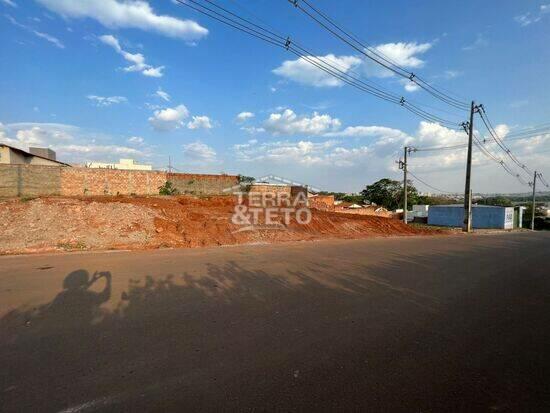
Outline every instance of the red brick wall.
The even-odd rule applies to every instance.
[[[235,175],[221,175],[173,173],[168,175],[167,180],[171,181],[176,189],[182,194],[212,195],[219,194],[224,194],[224,190],[238,185],[240,179]]]
[[[335,200],[333,195],[317,195],[309,198],[309,206],[312,208],[325,211],[334,211],[335,208],[334,203]]]
[[[211,195],[224,194],[223,189],[238,185],[238,176],[230,175],[212,175],[168,173],[161,171],[142,171],[69,167],[1,164],[0,169],[0,197],[55,195],[70,196],[93,195],[158,195],[160,187],[169,179],[182,194],[189,193],[199,195]]]
[[[151,195],[159,193],[158,187],[165,184],[167,175],[165,172],[149,171],[137,171],[106,169],[84,168],[73,167],[61,169],[61,195],[115,195],[119,194],[124,195],[134,194],[139,195]]]

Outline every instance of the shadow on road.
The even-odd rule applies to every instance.
[[[482,273],[465,263],[474,253],[454,253],[438,257],[428,254],[412,258],[398,252],[386,264],[355,267],[342,273],[326,264],[304,262],[304,270],[281,275],[247,269],[232,261],[222,266],[209,265],[204,274],[166,275],[131,280],[116,309],[108,312],[101,307],[112,293],[110,272],[92,274],[80,269],[66,276],[62,289],[52,302],[36,308],[14,310],[0,320],[0,392],[4,411],[57,411],[71,407],[86,411],[109,410],[321,410],[450,411],[539,409],[548,404],[548,367],[549,283],[543,266],[527,275],[516,269],[522,262],[510,251],[508,270]],[[478,251],[486,261],[476,265],[490,269],[489,257]]]

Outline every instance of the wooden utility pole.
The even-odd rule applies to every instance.
[[[403,185],[404,191],[403,200],[404,198],[403,217],[403,221],[406,225],[408,223],[407,219],[408,203],[408,199],[407,194],[408,196],[407,174],[408,151],[409,149],[408,147],[404,147],[404,160],[403,164],[404,178]]]
[[[535,221],[536,201],[536,189],[537,171],[534,172],[534,177],[532,185],[533,189],[532,200],[532,207],[531,226],[531,230],[534,231],[535,229]]]
[[[474,114],[476,109],[474,100],[472,101],[471,106],[470,118],[468,134],[469,135],[468,148],[467,158],[466,179],[465,185],[464,206],[464,216],[463,231],[468,233],[472,231],[472,218],[471,185],[472,152],[473,134],[473,130],[474,126],[473,122],[474,118]]]

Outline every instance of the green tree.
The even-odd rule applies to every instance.
[[[365,199],[369,201],[385,207],[391,210],[403,207],[403,186],[402,182],[394,180],[388,178],[384,178],[366,187],[361,193]],[[408,197],[408,209],[411,209],[411,205],[418,203],[418,191],[412,184],[409,180],[407,193]]]
[[[458,203],[458,202],[448,198],[439,196],[418,196],[418,204],[423,205],[445,205]]]
[[[164,185],[159,187],[159,194],[162,195],[176,195],[180,192],[175,188],[174,189],[172,182],[170,181],[166,181]]]
[[[255,178],[253,177],[242,175],[238,175],[238,177],[239,183],[250,184],[254,182],[255,180]]]

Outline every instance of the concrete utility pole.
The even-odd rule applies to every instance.
[[[535,229],[535,221],[536,201],[536,189],[537,171],[535,171],[534,174],[534,179],[532,185],[533,189],[532,200],[532,207],[531,226],[531,230],[534,231]]]
[[[403,162],[404,180],[403,184],[404,190],[404,194],[403,196],[404,200],[403,217],[403,221],[406,225],[408,223],[407,219],[408,203],[408,195],[407,174],[408,151],[409,149],[408,147],[404,147],[404,162]]]
[[[474,115],[476,108],[475,103],[476,102],[472,101],[471,106],[470,118],[468,134],[469,135],[468,148],[467,160],[466,177],[465,187],[464,206],[464,216],[463,231],[468,233],[472,231],[472,222],[471,183],[472,152],[473,135],[473,131],[474,125],[473,126]]]

